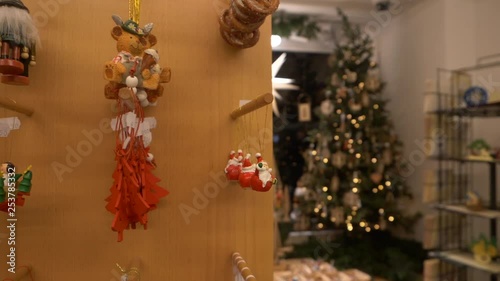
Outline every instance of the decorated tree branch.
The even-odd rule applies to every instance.
[[[304,203],[305,212],[309,214],[313,227],[317,229],[334,228],[343,228],[347,230],[366,233],[385,230],[392,226],[400,225],[409,231],[419,215],[405,214],[400,207],[399,200],[405,198],[411,198],[411,194],[403,176],[401,176],[403,146],[393,129],[393,124],[386,109],[386,102],[381,94],[383,88],[377,64],[372,58],[373,52],[372,40],[357,27],[352,25],[344,14],[340,11],[343,21],[344,38],[338,45],[330,59],[331,77],[328,84],[327,97],[316,110],[319,121],[318,127],[310,132],[311,147],[307,154],[308,162],[308,173],[313,175],[308,185],[313,195]]]

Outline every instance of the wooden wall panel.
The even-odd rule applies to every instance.
[[[226,163],[228,151],[245,139],[261,136],[260,145],[250,145],[252,153],[261,148],[266,159],[272,163],[271,121],[271,109],[262,109],[238,122],[231,121],[228,116],[241,99],[250,99],[271,90],[270,20],[261,29],[261,40],[253,49],[233,50],[219,36],[216,6],[224,2],[209,0],[159,0],[143,1],[141,23],[155,22],[153,33],[159,38],[158,50],[161,56],[161,64],[172,68],[172,80],[156,108],[147,108],[146,114],[157,118],[158,126],[153,132],[152,153],[156,156],[158,167],[155,173],[171,193],[150,216],[149,230],[126,230],[124,241],[119,244],[110,228],[112,215],[106,212],[104,199],[108,196],[114,168],[114,134],[102,126],[113,117],[108,100],[103,97],[102,65],[116,54],[115,44],[109,33],[114,24],[110,15],[128,16],[128,1],[68,0],[24,0],[38,20],[42,42],[38,55],[38,66],[32,69],[30,87],[0,86],[0,95],[13,98],[18,102],[35,108],[35,114],[29,118],[0,107],[0,117],[20,116],[22,127],[0,142],[0,161],[11,160],[21,169],[32,163],[34,172],[32,196],[28,197],[26,206],[17,210],[18,220],[16,232],[18,265],[32,264],[36,281],[87,280],[117,280],[115,262],[126,265],[134,257],[140,257],[144,263],[142,280],[232,280],[231,253],[239,250],[260,280],[271,280],[273,239],[272,192],[264,194],[241,190],[237,185],[227,183],[220,175]],[[214,183],[219,192],[186,223],[180,211],[182,204],[193,207],[196,192],[203,192]],[[5,227],[0,227],[0,278],[4,278],[7,251]],[[53,167],[57,161],[70,169],[58,179]],[[56,13],[46,13],[43,8],[47,2],[56,3]],[[0,214],[0,225],[6,224],[6,215]],[[72,153],[79,150],[87,155],[75,157]],[[95,140],[91,144],[88,135],[94,133]]]

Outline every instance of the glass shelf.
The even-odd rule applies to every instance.
[[[498,210],[485,209],[480,211],[474,211],[467,208],[466,206],[462,205],[457,205],[439,204],[435,204],[431,207],[441,210],[444,210],[456,213],[473,216],[481,217],[489,219],[499,219],[500,217],[500,211]]]
[[[500,160],[496,159],[490,160],[486,160],[467,158],[454,157],[442,156],[443,157],[435,156],[428,157],[428,159],[435,160],[449,161],[466,162],[487,163],[494,164],[500,164]]]
[[[474,258],[472,254],[466,252],[458,251],[444,251],[440,252],[430,252],[430,256],[452,263],[460,265],[466,266],[484,271],[493,274],[500,274],[500,263],[496,262],[492,262],[488,264],[477,262]]]
[[[465,108],[454,108],[437,110],[428,112],[428,113],[433,114],[450,115],[454,116],[475,117],[500,117],[500,104],[497,103],[489,105],[475,107]]]

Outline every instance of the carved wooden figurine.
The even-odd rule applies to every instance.
[[[13,85],[29,85],[29,66],[35,66],[36,44],[39,40],[38,31],[34,24],[27,7],[19,0],[0,0],[0,40],[1,44],[0,55],[0,66],[1,82]]]

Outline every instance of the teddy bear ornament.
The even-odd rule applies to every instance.
[[[128,104],[132,110],[134,101],[138,101],[142,107],[152,106],[156,104],[158,98],[163,95],[163,87],[160,83],[169,83],[171,74],[170,68],[164,68],[160,67],[159,62],[160,57],[158,51],[152,48],[157,42],[157,37],[151,34],[154,24],[150,23],[141,28],[138,23],[132,20],[123,21],[119,16],[113,14],[112,18],[117,25],[111,30],[111,36],[118,42],[116,43],[118,53],[113,60],[106,63],[104,69],[104,78],[109,82],[105,87],[105,97],[108,99],[121,100]]]
[[[35,59],[35,49],[36,45],[39,41],[39,36],[38,31],[34,24],[27,7],[19,0],[0,0],[0,75],[0,82],[12,85],[29,85],[29,80],[28,76],[29,72],[29,66],[33,66],[36,64]]]

